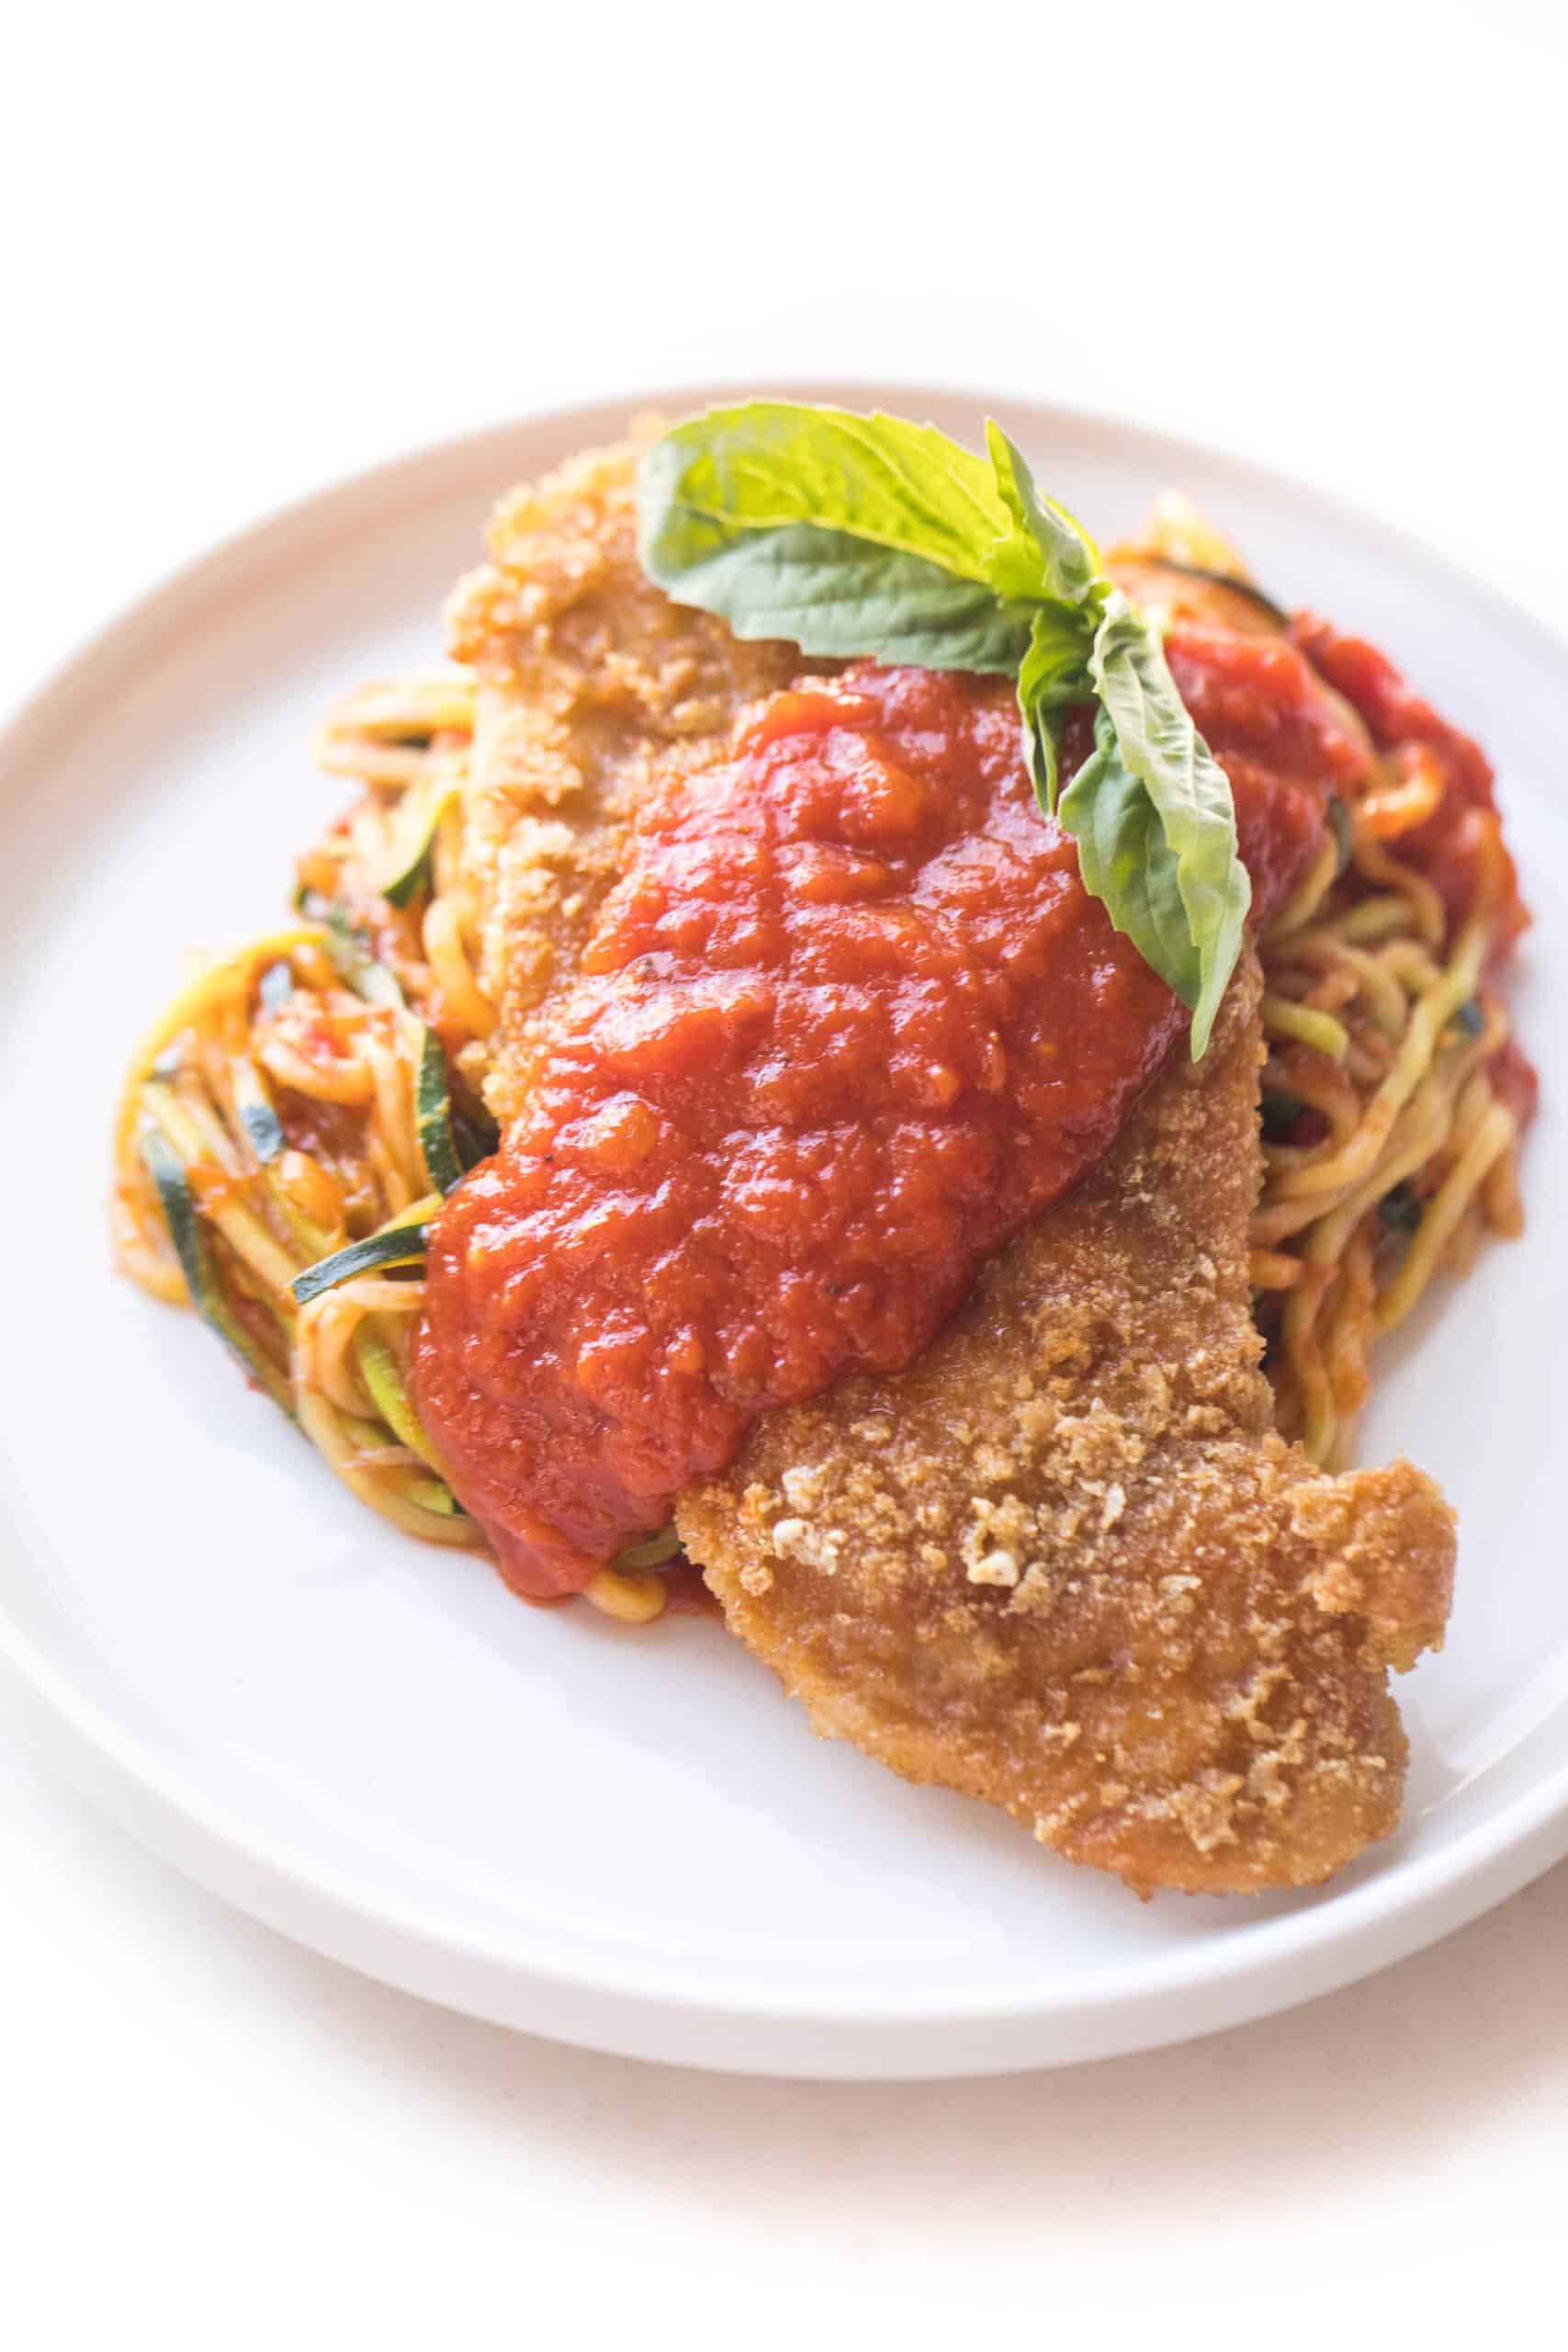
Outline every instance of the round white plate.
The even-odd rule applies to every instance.
[[[479,1563],[406,1541],[362,1510],[190,1318],[152,1305],[109,1272],[104,1230],[109,1114],[123,1058],[193,943],[221,947],[282,914],[292,858],[342,797],[309,763],[306,741],[326,701],[350,684],[439,652],[441,598],[478,553],[486,510],[512,481],[619,430],[630,403],[531,420],[421,454],[329,491],[231,542],[126,615],[49,686],[6,739],[0,768],[0,1087],[7,1324],[0,1361],[0,1647],[17,1702],[58,1731],[96,1792],[156,1848],[272,1925],[385,1980],[492,2018],[615,2051],[736,2069],[862,2076],[1001,2071],[1145,2047],[1263,2014],[1389,1962],[1483,1909],[1568,1849],[1568,1561],[1560,1494],[1568,1224],[1556,1211],[1568,1182],[1567,652],[1525,616],[1373,522],[1209,451],[1089,418],[1007,401],[996,409],[1049,485],[1108,538],[1133,525],[1162,485],[1181,483],[1242,543],[1278,597],[1314,605],[1387,648],[1495,756],[1538,926],[1517,984],[1520,1025],[1543,1068],[1544,1110],[1527,1153],[1528,1240],[1499,1246],[1399,1347],[1364,1433],[1368,1458],[1403,1449],[1438,1476],[1461,1513],[1461,1590],[1448,1649],[1401,1685],[1415,1754],[1405,1828],[1322,1894],[1262,1901],[1134,1900],[1116,1884],[1066,1867],[983,1807],[902,1784],[848,1747],[818,1742],[764,1671],[715,1624],[680,1619],[623,1631],[585,1610],[529,1611]],[[966,396],[855,383],[801,393],[920,414],[973,443],[985,404]],[[671,414],[745,389],[707,387],[663,396]]]

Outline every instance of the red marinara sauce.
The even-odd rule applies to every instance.
[[[810,681],[772,698],[710,767],[649,808],[537,1066],[527,1107],[499,1154],[455,1191],[434,1224],[415,1369],[417,1401],[462,1500],[488,1532],[509,1582],[536,1600],[570,1593],[627,1543],[664,1521],[681,1487],[725,1464],[758,1416],[859,1369],[893,1371],[910,1363],[964,1295],[978,1265],[1101,1156],[1186,1022],[1181,1006],[1081,886],[1074,843],[1041,816],[1025,771],[1012,686],[996,680],[859,664],[835,682]],[[1289,644],[1189,629],[1167,647],[1179,684],[1235,785],[1244,851],[1266,910],[1320,842],[1327,791],[1365,764],[1365,748]],[[1070,729],[1069,765],[1089,740],[1082,724]]]
[[[1363,639],[1342,635],[1318,616],[1303,612],[1292,623],[1292,637],[1317,671],[1360,716],[1385,766],[1395,775],[1419,762],[1435,763],[1442,791],[1430,815],[1389,843],[1395,859],[1427,876],[1443,902],[1451,933],[1469,915],[1484,889],[1495,893],[1489,970],[1502,963],[1531,919],[1520,893],[1516,867],[1502,837],[1494,770],[1477,743],[1440,718],[1382,653]],[[1516,1037],[1508,1035],[1486,1066],[1492,1087],[1523,1129],[1534,1117],[1539,1097],[1539,1076]]]
[[[1451,922],[1461,922],[1475,900],[1484,866],[1495,858],[1499,881],[1494,961],[1500,960],[1529,923],[1512,859],[1502,843],[1492,767],[1478,744],[1439,717],[1383,654],[1362,639],[1342,635],[1315,615],[1302,613],[1292,623],[1292,637],[1324,679],[1360,715],[1382,758],[1395,771],[1421,758],[1435,761],[1443,789],[1432,814],[1390,844],[1398,859],[1425,875],[1440,895]]]

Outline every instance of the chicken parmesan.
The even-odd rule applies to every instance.
[[[1387,1681],[1443,1639],[1456,1554],[1453,1516],[1423,1470],[1352,1466],[1377,1340],[1491,1233],[1520,1229],[1517,1158],[1535,1091],[1501,989],[1524,915],[1485,758],[1365,641],[1261,590],[1230,543],[1178,495],[1105,557],[994,425],[983,458],[902,421],[758,401],[585,455],[509,496],[448,612],[452,666],[358,690],[328,718],[319,755],[358,796],[299,862],[291,922],[189,980],[135,1057],[117,1127],[116,1235],[125,1270],[163,1298],[190,1304],[360,1497],[409,1534],[485,1550],[526,1600],[587,1600],[626,1622],[716,1609],[828,1736],[1007,1810],[1044,1844],[1147,1891],[1244,1892],[1319,1883],[1398,1821],[1406,1746]]]

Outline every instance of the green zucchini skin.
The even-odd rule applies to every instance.
[[[311,888],[295,892],[294,908],[306,921],[321,926],[321,945],[344,984],[366,1001],[406,1010],[406,1001],[395,976],[370,954],[367,933],[353,919],[345,903],[338,898],[328,898]]]
[[[254,1064],[243,1057],[236,1057],[231,1064],[235,1106],[246,1138],[258,1162],[264,1166],[277,1160],[288,1147],[287,1136]]]
[[[259,1161],[265,1164],[278,1159],[287,1148],[287,1138],[274,1111],[268,1106],[258,1104],[241,1104],[239,1110],[248,1140]]]
[[[354,1339],[354,1352],[359,1375],[373,1405],[393,1436],[429,1468],[442,1484],[438,1463],[410,1398],[393,1352],[367,1318],[359,1324]]]
[[[1416,1232],[1422,1220],[1423,1205],[1407,1180],[1393,1187],[1378,1203],[1378,1213],[1382,1224],[1392,1231],[1411,1238]]]
[[[608,1564],[615,1570],[636,1570],[655,1568],[667,1566],[682,1553],[681,1538],[672,1523],[637,1544],[627,1547]]]
[[[416,1131],[433,1189],[444,1194],[453,1190],[467,1171],[499,1148],[499,1132],[483,1105],[465,1091],[461,1102],[455,1099],[446,1052],[435,1031],[421,1021],[415,1074]],[[354,923],[344,904],[312,891],[296,895],[297,910],[323,926],[323,945],[344,984],[368,1003],[387,1006],[417,1021],[394,975],[368,953],[366,934]]]
[[[444,1481],[433,1476],[410,1481],[405,1488],[406,1497],[420,1508],[446,1518],[465,1520],[468,1517],[462,1506]]]
[[[1226,589],[1250,601],[1281,631],[1289,627],[1290,615],[1265,593],[1249,582],[1233,575],[1186,563],[1161,555],[1148,557],[1146,560],[1167,570]]]
[[[450,1193],[466,1173],[456,1145],[446,1053],[434,1031],[426,1026],[422,1040],[416,1080],[416,1126],[419,1143],[433,1188],[444,1194]]]
[[[183,1120],[165,1130],[164,1096],[183,1078],[178,1040],[150,1066],[135,1141],[192,1306],[253,1384],[262,1388],[345,1477],[341,1439],[361,1425],[311,1389],[294,1390],[293,1376],[268,1353],[269,1329],[251,1328],[253,1300],[275,1317],[293,1365],[299,1339],[292,1312],[359,1274],[400,1266],[422,1273],[430,1218],[468,1167],[495,1148],[496,1135],[480,1102],[452,1073],[439,1035],[415,1013],[392,971],[376,960],[372,937],[345,902],[311,891],[297,894],[296,904],[313,928],[301,936],[331,959],[342,984],[377,1011],[412,1086],[419,1152],[431,1179],[424,1194],[389,1226],[321,1256],[328,1237],[307,1222],[283,1193],[276,1166],[291,1144],[263,1066],[244,1053],[231,1053],[224,1089],[203,1080],[202,1101]],[[407,1505],[446,1542],[478,1539],[470,1521],[442,1475],[404,1385],[397,1358],[370,1317],[361,1319],[354,1336],[355,1361],[370,1408],[356,1442],[382,1444],[389,1436],[415,1458],[389,1482],[387,1515],[408,1530]],[[260,1223],[285,1264],[260,1275],[229,1231],[226,1191],[210,1205],[196,1179],[211,1160],[211,1174],[265,1193],[267,1202],[236,1201],[235,1210]],[[299,992],[289,959],[267,944],[273,961],[256,960],[250,1009],[278,1014]]]
[[[386,878],[379,884],[381,894],[391,904],[402,909],[431,881],[430,858],[436,831],[457,789],[455,778],[449,775],[416,782],[404,796],[392,820],[396,839]]]
[[[495,1154],[500,1147],[499,1128],[487,1111],[470,1096],[466,1100],[453,1100],[453,1127],[459,1159],[466,1172]]]
[[[327,950],[345,984],[368,1003],[406,1011],[406,1001],[394,974],[367,952],[364,936],[348,920],[341,909],[335,907],[328,923]]]
[[[148,1117],[143,1119],[139,1135],[139,1149],[155,1187],[164,1221],[194,1303],[202,1312],[211,1286],[208,1255],[193,1195],[178,1155]]]
[[[195,1308],[240,1364],[247,1378],[260,1385],[292,1419],[293,1413],[287,1387],[276,1367],[254,1345],[241,1322],[228,1308],[216,1278],[199,1212],[182,1159],[149,1117],[142,1122],[138,1139],[139,1150],[154,1185],[164,1220]]]
[[[465,1159],[457,1147],[446,1057],[436,1033],[425,1023],[418,1022],[419,1042],[415,1071],[415,1111],[418,1139],[433,1189],[445,1194],[454,1188],[474,1159]],[[388,1007],[416,1022],[395,976],[368,954],[363,933],[354,926],[342,904],[310,894],[310,903],[301,902],[302,911],[325,924],[324,945],[344,984],[367,1002]]]
[[[278,1012],[295,991],[293,975],[287,960],[279,960],[267,967],[261,975],[258,984],[258,996],[265,1008],[271,1012]]]
[[[424,1258],[428,1228],[423,1219],[391,1227],[350,1243],[299,1273],[289,1285],[295,1303],[302,1306],[331,1288],[363,1272],[382,1267],[417,1263]]]

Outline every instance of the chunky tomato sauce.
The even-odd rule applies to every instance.
[[[1039,813],[1024,770],[1012,687],[997,680],[859,665],[833,683],[810,682],[773,697],[712,767],[649,808],[539,1063],[527,1110],[499,1154],[452,1194],[432,1233],[426,1312],[415,1358],[418,1403],[462,1499],[488,1532],[510,1582],[531,1598],[560,1596],[667,1515],[682,1486],[725,1464],[757,1416],[857,1370],[908,1364],[964,1295],[979,1264],[1099,1159],[1186,1022],[1182,1008],[1081,887],[1074,844]],[[1279,899],[1320,842],[1327,792],[1365,763],[1365,748],[1288,643],[1186,628],[1167,647],[1179,684],[1235,784],[1243,846],[1262,907]],[[1085,723],[1069,729],[1068,765],[1089,741]]]

